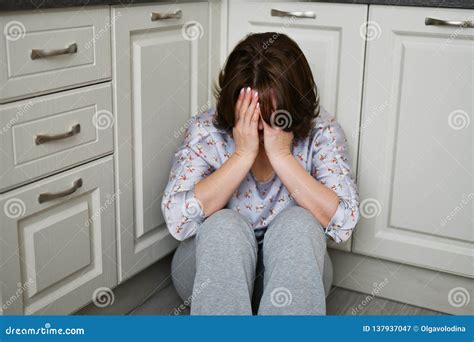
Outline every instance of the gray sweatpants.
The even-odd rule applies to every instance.
[[[300,207],[291,207],[278,214],[268,227],[263,240],[263,246],[259,248],[255,235],[246,218],[233,210],[225,209],[218,211],[205,220],[198,229],[196,237],[183,241],[175,252],[172,264],[172,274],[173,282],[181,298],[187,303],[192,302],[191,315],[250,315],[257,305],[259,315],[324,315],[326,311],[325,298],[329,291],[332,280],[332,265],[326,250],[326,238],[322,227],[309,211]],[[260,292],[255,300],[254,286],[263,275],[263,280]]]

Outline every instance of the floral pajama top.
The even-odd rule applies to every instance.
[[[162,210],[170,233],[179,241],[194,236],[200,224],[205,220],[201,206],[194,194],[194,185],[211,174],[223,164],[234,152],[235,146],[232,137],[226,132],[213,126],[214,109],[192,118],[189,122],[183,144],[176,152],[169,180],[162,201]],[[313,128],[308,137],[293,143],[292,154],[315,179],[336,192],[340,200],[338,208],[329,223],[324,229],[327,236],[338,242],[343,242],[349,238],[359,218],[359,201],[357,188],[350,170],[347,141],[341,127],[330,114],[321,107],[320,114],[314,120]],[[266,228],[279,212],[289,207],[298,205],[276,174],[266,182],[258,182],[250,171],[231,198],[226,207],[235,210],[248,219],[254,229]]]

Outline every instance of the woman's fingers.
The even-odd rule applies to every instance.
[[[254,127],[254,126],[258,128],[258,124],[261,113],[260,110],[260,105],[258,101],[255,109],[251,117],[251,121],[250,124],[253,129]]]
[[[240,116],[240,112],[243,100],[245,93],[245,88],[242,88],[240,91],[235,107],[235,122],[237,122],[238,121]]]
[[[251,101],[252,96],[252,92],[250,87],[247,87],[244,92],[243,98],[239,112],[239,121],[243,122],[245,118],[245,114],[248,107]]]
[[[252,98],[250,103],[246,111],[244,119],[244,124],[246,127],[250,126],[252,118],[256,108],[258,101],[258,92],[256,91],[252,91]]]

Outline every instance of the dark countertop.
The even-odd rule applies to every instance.
[[[65,7],[78,7],[98,5],[111,5],[122,4],[125,6],[136,3],[167,2],[174,2],[176,1],[156,0],[0,0],[0,11],[26,10]],[[314,2],[342,3],[361,4],[368,4],[404,6],[435,7],[454,8],[463,8],[474,9],[474,0],[322,0]]]

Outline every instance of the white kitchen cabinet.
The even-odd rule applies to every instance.
[[[366,21],[367,13],[367,5],[311,3],[305,2],[260,2],[230,1],[229,8],[228,31],[229,29],[228,53],[247,34],[251,32],[269,32],[284,33],[296,41],[306,56],[314,75],[320,94],[320,102],[323,107],[335,116],[345,131],[348,140],[353,170],[355,175],[358,147],[358,132],[360,113],[364,60],[365,38],[363,28],[361,33],[361,29]],[[342,245],[331,244],[331,246],[345,250],[350,250],[350,241]],[[306,12],[307,18],[298,17],[294,12]]]
[[[182,141],[184,131],[190,115],[206,108],[209,84],[208,79],[208,2],[178,4],[138,5],[127,7],[116,6],[112,8],[112,17],[116,19],[113,25],[113,65],[114,103],[117,116],[116,129],[116,182],[120,196],[117,209],[119,281],[126,279],[172,251],[177,245],[177,241],[169,235],[161,210],[161,198],[168,180],[173,154]]]
[[[91,301],[96,290],[102,287],[113,288],[116,284],[116,262],[114,204],[114,186],[112,177],[113,167],[112,157],[108,156],[101,159],[9,192],[0,196],[0,207],[2,211],[0,218],[0,273],[3,314],[68,314]]]
[[[473,278],[473,216],[474,211],[473,184],[473,87],[474,29],[456,26],[425,25],[426,17],[452,21],[473,20],[474,11],[424,8],[371,6],[369,20],[373,30],[372,40],[368,40],[360,143],[359,180],[362,218],[355,233],[353,248],[354,252]]]
[[[113,152],[113,127],[114,117],[112,111],[112,98],[111,83],[100,84],[1,105],[0,106],[0,193],[17,186],[84,162]]]
[[[110,78],[111,74],[111,58],[110,51],[109,14],[110,10],[108,6],[83,7],[80,11],[74,8],[70,9],[55,9],[38,12],[34,11],[25,11],[0,14],[0,27],[2,34],[0,41],[0,103],[9,102],[14,100],[92,83]]]

